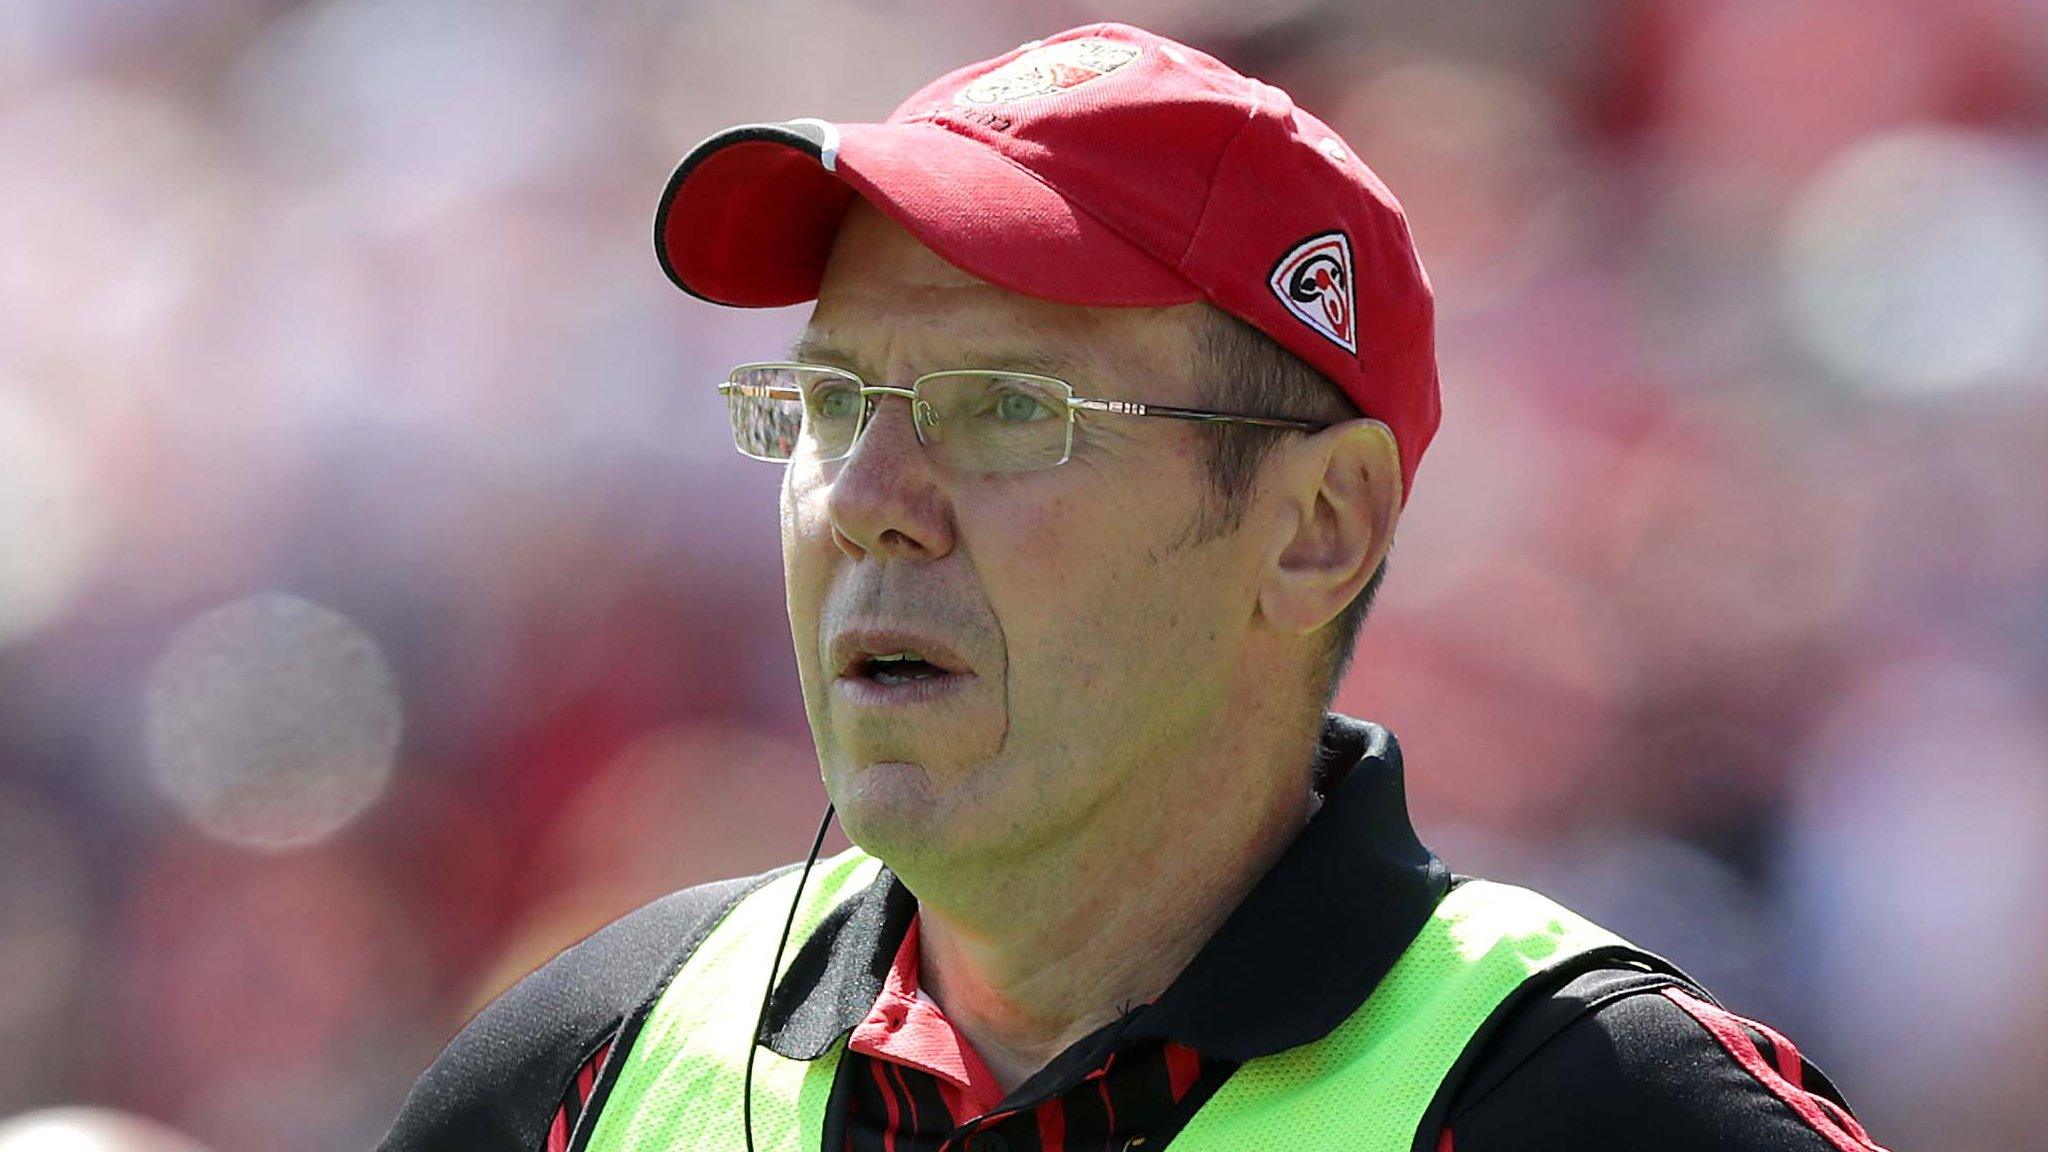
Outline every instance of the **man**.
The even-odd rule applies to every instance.
[[[786,464],[781,510],[789,611],[803,691],[827,789],[856,850],[808,867],[681,892],[625,918],[559,957],[480,1014],[419,1081],[386,1149],[964,1149],[1281,1149],[1874,1149],[1832,1086],[1779,1033],[1727,1013],[1672,966],[1531,892],[1451,875],[1410,830],[1394,738],[1378,727],[1325,713],[1438,415],[1430,291],[1395,199],[1336,135],[1287,99],[1192,49],[1125,25],[1076,29],[939,78],[880,125],[801,121],[725,131],[684,158],[658,210],[656,247],[671,278],[694,296],[739,307],[818,302],[789,359],[739,367],[722,387],[742,452]]]

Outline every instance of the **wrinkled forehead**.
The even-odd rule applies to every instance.
[[[1076,383],[1116,380],[1157,380],[1158,387],[1175,389],[1192,379],[1194,352],[1207,305],[1196,304],[1157,308],[1088,307],[1026,296],[980,279],[948,263],[877,209],[857,199],[838,234],[811,318],[797,347],[798,352],[822,353],[867,376],[910,374],[954,367],[1003,367],[1074,378]]]

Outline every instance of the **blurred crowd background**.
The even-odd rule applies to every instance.
[[[370,1147],[417,1072],[482,1001],[582,933],[665,890],[798,858],[821,805],[782,609],[772,469],[734,454],[712,386],[729,364],[779,354],[803,313],[718,311],[677,294],[651,256],[650,213],[674,159],[703,135],[741,120],[877,117],[938,72],[1087,19],[1118,17],[1177,35],[1277,84],[1338,128],[1404,199],[1439,294],[1446,419],[1406,515],[1389,580],[1338,704],[1399,734],[1423,837],[1459,870],[1536,884],[1692,969],[1738,1011],[1772,1021],[1820,1061],[1887,1145],[1964,1151],[2032,1146],[2048,1125],[2048,144],[2048,5],[2036,0],[1153,0],[987,4],[549,0],[0,0],[0,1117],[82,1103],[136,1114],[123,1148],[325,1152]],[[0,1124],[0,1149],[102,1147],[54,1141],[78,1112]]]

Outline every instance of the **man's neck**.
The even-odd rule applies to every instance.
[[[920,896],[921,984],[980,1055],[1008,1093],[1073,1043],[1164,991],[1298,834],[1312,811],[1305,762],[1285,772],[1248,772],[1242,760],[1181,776],[1181,804],[1150,798],[1114,819],[1102,819],[1039,859],[983,877],[979,885],[952,883]]]

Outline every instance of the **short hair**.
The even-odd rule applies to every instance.
[[[1202,406],[1251,414],[1337,423],[1364,415],[1332,381],[1252,324],[1206,303],[1195,325],[1195,373]],[[1209,491],[1192,536],[1199,542],[1219,538],[1238,530],[1255,495],[1261,469],[1280,440],[1280,434],[1254,426],[1218,423],[1203,426],[1209,449],[1206,464]],[[1386,573],[1385,557],[1361,590],[1327,628],[1326,679],[1321,686],[1326,705],[1351,663],[1359,633]]]

